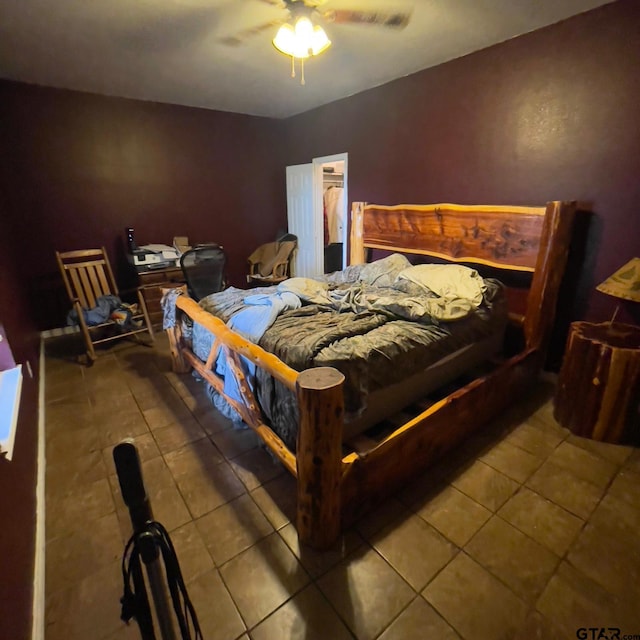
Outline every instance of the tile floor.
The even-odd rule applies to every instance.
[[[193,378],[170,373],[167,343],[160,335],[155,350],[131,344],[109,350],[89,369],[59,356],[60,344],[48,343],[46,363],[46,640],[125,640],[141,638],[136,626],[126,627],[119,621],[120,559],[131,525],[120,495],[111,454],[113,446],[126,436],[134,437],[142,459],[145,482],[156,518],[169,528],[206,640],[331,640],[492,639],[575,638],[579,627],[619,627],[626,634],[640,634],[640,450],[592,442],[575,437],[553,421],[549,383],[543,383],[514,409],[347,531],[335,549],[322,554],[300,547],[291,520],[294,508],[294,482],[259,446],[251,431],[237,431],[211,407]]]

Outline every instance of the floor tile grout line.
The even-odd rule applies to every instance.
[[[346,564],[347,559],[357,553],[362,547],[357,547],[338,562],[323,574],[314,580],[319,591],[328,602],[345,626],[353,636],[357,640],[356,632],[350,627],[348,623],[336,608],[331,600],[327,596],[318,583],[323,576],[327,574],[341,564]],[[421,594],[415,590],[407,581],[380,553],[368,539],[363,536],[363,546],[369,548],[365,553],[375,552],[382,560],[393,572],[397,574],[404,583],[418,598]],[[391,623],[385,625],[374,638],[379,638],[390,625]],[[405,606],[399,614],[392,619],[395,620],[406,608]],[[415,599],[414,597],[411,601],[412,603]],[[410,603],[406,604],[408,608]]]
[[[459,635],[457,631],[442,615],[438,610],[425,599],[421,592],[415,592],[415,597],[396,615],[390,620],[388,624],[383,627],[379,634],[375,636],[374,640],[379,638],[392,627],[395,622],[418,600],[425,602],[447,626],[453,629],[456,634]]]
[[[617,595],[609,591],[609,589],[598,581],[588,576],[578,567],[574,565],[568,557],[572,549],[586,529],[590,525],[597,528],[597,525],[591,523],[591,519],[596,511],[598,507],[609,493],[609,490],[622,470],[622,465],[618,465],[618,471],[612,477],[603,491],[597,503],[574,537],[572,541],[568,546],[561,559],[561,563],[564,562],[568,563],[574,570],[584,577],[596,583],[605,591],[617,599]]]
[[[588,521],[581,517],[573,513],[556,503],[523,484],[517,492],[512,495],[510,499],[521,493],[523,490],[527,490],[534,494],[541,499],[560,509],[571,516],[580,520],[582,523],[580,531]],[[537,544],[543,547],[561,559],[566,551],[561,555],[557,554],[554,550],[532,537],[528,532],[523,530],[515,524],[511,522],[499,513],[502,509],[509,501],[507,501],[494,515],[502,520],[509,525],[513,527],[528,538]],[[575,535],[573,540],[578,537],[579,532]],[[569,546],[574,542],[572,541]]]
[[[256,506],[271,528],[273,530],[261,536],[253,541],[250,545],[239,551],[227,559],[219,565],[210,553],[215,566],[221,569],[230,562],[238,557],[260,542],[278,531],[272,524],[256,503],[252,500],[253,504]],[[238,500],[245,496],[252,497],[246,492],[222,504],[210,511],[197,518],[192,520],[195,524],[196,520],[200,520],[227,506],[231,506],[233,502]]]
[[[476,564],[489,574],[492,578],[496,580],[504,587],[518,600],[524,605],[526,612],[525,619],[532,611],[536,611],[536,605],[540,596],[537,597],[535,603],[530,603],[514,591],[511,586],[507,584],[499,577],[477,560],[470,555],[464,548],[460,548],[456,557],[460,554],[464,554],[468,559]],[[463,635],[452,622],[450,622],[442,613],[441,616],[462,638]],[[452,562],[454,558],[452,558],[447,565],[440,570],[439,574]],[[427,600],[427,603],[431,605],[439,614],[441,612]],[[558,568],[555,568],[549,579],[554,576]],[[429,583],[430,585],[435,579],[435,575],[433,579]],[[422,591],[428,588],[428,584]]]
[[[310,585],[315,583],[313,577],[279,534],[275,530],[270,533],[259,540],[243,551],[226,561],[218,570],[220,577],[240,616],[243,621],[247,633],[253,630],[283,606],[289,602]],[[247,623],[238,606],[229,587],[224,579],[222,572],[222,568],[234,559],[245,553],[255,546],[260,542],[265,540],[272,535],[276,535],[295,559],[299,566],[309,579],[305,584],[293,593],[289,593],[289,597],[287,598],[271,612],[262,618],[254,625],[250,627]]]
[[[600,495],[597,501],[596,505],[591,512],[586,518],[579,514],[572,511],[566,507],[557,503],[549,498],[540,493],[527,483],[522,485],[561,507],[573,515],[583,520],[588,520],[595,509],[601,500],[605,493],[607,493],[609,484],[614,480],[612,479],[605,487],[601,487],[588,480],[581,478],[572,472],[571,470],[561,466],[550,460],[547,460],[548,463],[564,472],[568,473],[572,478],[586,483],[599,491]],[[617,476],[619,472],[616,472],[615,476]]]
[[[562,562],[562,558],[536,540],[532,538],[504,519],[496,513],[495,516],[499,518],[508,525],[512,526],[518,531],[524,535],[530,540],[552,554],[556,560],[554,568],[545,582],[544,586],[537,595],[534,602],[530,603],[519,594],[515,592],[513,588],[480,561],[473,557],[466,549],[466,545],[461,549],[469,558],[475,562],[506,587],[511,593],[522,601],[529,608],[535,608],[539,599],[546,588],[547,584],[557,572],[558,568]],[[491,519],[488,519],[474,535],[467,544],[469,544],[481,530],[487,526]]]

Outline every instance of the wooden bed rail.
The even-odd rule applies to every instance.
[[[281,439],[274,433],[270,427],[263,423],[251,392],[243,376],[237,381],[242,391],[244,403],[225,397],[226,401],[234,408],[243,420],[262,440],[269,449],[282,463],[285,467],[295,478],[298,474],[295,456],[289,450]],[[223,381],[200,361],[188,348],[184,348],[183,355],[193,368],[222,395],[224,385]]]
[[[184,311],[187,315],[207,329],[224,345],[230,348],[235,352],[245,357],[258,366],[267,371],[291,390],[295,390],[299,373],[274,356],[257,345],[246,340],[231,330],[220,320],[207,312],[188,296],[182,295],[176,299],[176,307]]]
[[[507,406],[513,397],[518,397],[525,393],[535,376],[539,359],[536,349],[521,353],[506,361],[494,371],[472,381],[465,386],[453,392],[395,430],[379,442],[375,447],[364,453],[351,453],[343,458],[343,479],[341,487],[341,501],[343,525],[350,523],[412,477],[424,470]],[[362,500],[362,494],[367,496],[366,502]]]
[[[215,372],[215,359],[221,347],[226,347],[228,351],[227,361],[229,374],[235,377],[242,397],[241,401],[225,396],[226,401],[233,407],[243,420],[261,439],[270,450],[293,476],[298,477],[298,468],[295,455],[288,449],[284,443],[262,420],[262,416],[252,390],[245,376],[239,356],[243,356],[272,375],[290,389],[296,390],[296,384],[299,374],[276,357],[232,331],[219,319],[206,312],[193,300],[185,294],[176,298],[176,307],[207,329],[215,338],[206,362],[202,362],[183,342],[180,322],[176,322],[174,327],[167,331],[171,348],[173,368],[178,372],[186,372],[192,367],[219,393],[224,394],[224,381]]]

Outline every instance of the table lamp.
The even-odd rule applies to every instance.
[[[634,257],[628,262],[595,288],[596,290],[620,299],[628,300],[636,302],[640,302],[640,258]],[[612,318],[610,324],[612,324],[617,314],[620,305],[618,304],[615,310]]]

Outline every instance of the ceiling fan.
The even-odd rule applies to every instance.
[[[315,11],[316,15],[321,17],[331,22],[341,23],[374,24],[402,28],[408,24],[410,14],[405,12],[381,12],[360,10],[338,9],[321,9],[322,5],[330,4],[330,0],[260,0],[264,3],[293,12],[307,10]]]
[[[323,20],[330,23],[341,24],[376,25],[398,29],[402,29],[407,26],[410,18],[410,12],[404,11],[393,11],[389,12],[332,8],[322,9],[323,5],[331,4],[331,0],[259,0],[264,3],[287,12],[282,18],[271,20],[260,25],[243,30],[232,36],[223,38],[223,43],[230,45],[239,45],[246,39],[289,20],[294,20],[301,15],[305,15],[310,18]]]
[[[279,26],[278,31],[272,42],[275,48],[282,53],[292,57],[292,77],[295,77],[294,60],[299,57],[302,67],[302,84],[304,84],[304,59],[319,54],[330,46],[331,42],[321,26],[313,23],[320,21],[337,24],[374,25],[397,29],[402,29],[407,26],[410,18],[410,12],[396,11],[388,12],[331,8],[331,0],[259,0],[264,3],[275,7],[286,13],[279,19],[274,19],[259,25],[242,30],[233,36],[224,38],[222,42],[228,45],[239,45],[249,38]],[[330,5],[325,10],[324,5]]]

